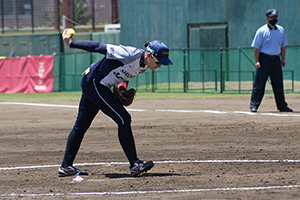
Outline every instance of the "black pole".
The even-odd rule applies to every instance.
[[[64,54],[61,54],[57,55],[59,56],[59,67],[58,82],[58,92],[61,92],[62,83],[61,79],[62,81],[62,65],[61,67],[62,63],[62,55]]]
[[[115,5],[115,1],[113,0],[111,1],[112,11],[112,17],[111,15],[112,24],[114,24],[114,20],[115,16],[114,18],[115,10],[114,9]]]
[[[32,29],[32,33],[34,33],[34,17],[33,4],[33,0],[31,0],[31,19]]]
[[[222,63],[222,48],[220,48],[220,93],[223,93],[223,78]]]
[[[184,47],[183,52],[183,89],[185,93],[187,91],[187,87],[186,72],[186,50]]]
[[[95,2],[96,1],[92,0],[92,27],[94,33],[95,31]]]
[[[18,12],[18,2],[15,2],[15,6],[16,20],[16,25],[18,31],[19,29],[19,25]]]
[[[3,1],[4,0],[1,0],[1,10],[2,24],[2,34],[4,34],[4,5],[2,4],[4,4]]]
[[[155,74],[153,73],[155,73],[153,69],[151,74],[152,76],[152,92],[155,92]]]
[[[60,34],[60,5],[59,7],[60,0],[57,0],[57,29]]]
[[[75,19],[75,11],[74,13],[75,9],[75,5],[76,7],[77,5],[76,6],[74,0],[72,0],[72,25],[73,29],[75,25],[74,22],[74,21],[78,21],[79,20]]]

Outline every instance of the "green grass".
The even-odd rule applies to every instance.
[[[67,100],[65,101],[74,100],[79,100],[81,95],[81,93],[79,92],[55,92],[53,93],[18,93],[10,94],[0,93],[0,101],[62,101]]]
[[[52,93],[18,93],[10,94],[0,93],[0,101],[20,101],[24,102],[29,101],[27,102],[38,101],[70,101],[72,100],[79,101],[79,100],[81,96],[81,92],[56,92]],[[162,93],[142,92],[137,92],[136,99],[153,99],[176,98],[230,98],[245,97],[249,97],[250,99],[251,94],[222,94],[194,93]],[[300,97],[300,93],[287,93],[286,96],[296,96]],[[269,96],[273,97],[273,94],[265,94],[265,96]]]

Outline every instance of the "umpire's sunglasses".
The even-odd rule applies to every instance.
[[[157,65],[161,65],[160,61],[151,53],[151,56],[154,60]]]

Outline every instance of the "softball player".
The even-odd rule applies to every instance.
[[[138,159],[131,127],[131,116],[119,101],[115,97],[110,88],[122,82],[122,87],[127,87],[126,81],[128,81],[137,75],[144,72],[149,68],[153,70],[158,68],[162,65],[170,65],[174,63],[168,58],[169,53],[169,49],[163,42],[159,41],[145,42],[146,51],[134,47],[118,45],[119,46],[92,41],[72,41],[71,34],[66,34],[66,29],[62,36],[65,43],[71,48],[76,48],[92,52],[96,52],[106,55],[102,59],[95,63],[91,64],[89,68],[83,73],[83,77],[81,82],[82,92],[78,114],[75,124],[68,137],[64,157],[61,166],[58,171],[59,176],[82,175],[88,175],[88,173],[73,167],[73,162],[78,151],[85,133],[90,126],[99,109],[118,124],[118,135],[121,146],[130,164],[130,173],[134,176],[151,169],[154,165],[152,161],[145,162]]]

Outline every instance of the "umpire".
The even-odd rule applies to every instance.
[[[283,82],[282,67],[284,67],[286,63],[285,60],[286,49],[285,48],[288,44],[283,27],[276,24],[278,20],[278,12],[274,9],[269,9],[266,13],[267,24],[266,24],[258,29],[251,45],[254,49],[256,71],[251,98],[250,107],[251,112],[256,112],[262,101],[265,91],[265,86],[268,78],[270,75],[270,78],[275,98],[277,109],[281,112],[292,112],[293,110],[288,107],[285,99],[283,86]]]

